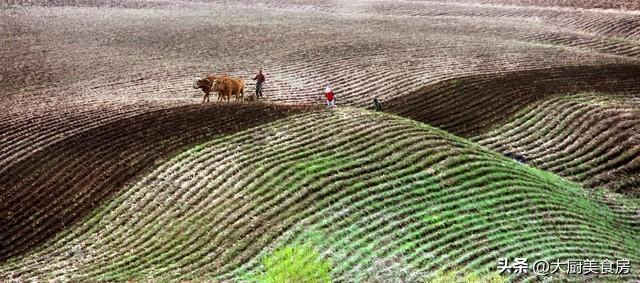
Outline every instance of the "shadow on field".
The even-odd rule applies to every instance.
[[[33,153],[22,161],[8,168],[0,178],[0,262],[22,253],[43,242],[84,216],[107,199],[118,193],[122,188],[149,170],[156,164],[178,151],[221,134],[231,133],[307,110],[313,110],[311,106],[288,106],[257,103],[245,105],[235,104],[221,106],[201,105],[184,106],[150,112],[132,117],[122,119],[73,135]]]
[[[469,76],[450,79],[427,86],[412,94],[391,99],[385,103],[386,111],[435,126],[464,137],[471,137],[484,132],[496,125],[505,122],[520,110],[535,102],[553,95],[571,94],[590,91],[613,92],[640,90],[640,65],[626,65],[574,66]]]

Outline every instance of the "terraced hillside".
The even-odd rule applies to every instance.
[[[633,65],[611,65],[592,67],[565,67],[463,77],[444,81],[428,86],[410,95],[389,100],[386,105],[388,111],[426,123],[469,138],[504,154],[516,154],[532,165],[568,177],[590,188],[603,187],[635,197],[640,193],[640,184],[637,179],[640,145],[638,141],[640,134],[638,126],[640,99],[640,66]]]
[[[459,77],[429,85],[418,91],[405,96],[392,99],[387,102],[387,110],[396,114],[427,123],[465,137],[477,135],[498,124],[503,123],[517,112],[534,103],[555,95],[572,94],[588,91],[613,92],[640,92],[640,65],[630,64],[628,65],[578,66],[558,68],[547,68],[522,71]]]
[[[640,92],[632,93],[584,93],[575,95],[554,97],[532,104],[518,113],[510,122],[473,139],[486,146],[499,152],[517,154],[521,155],[536,167],[566,176],[591,188],[604,187],[630,195],[640,196]]]
[[[35,246],[84,216],[103,201],[119,191],[122,187],[162,160],[165,156],[196,142],[205,140],[214,136],[239,130],[284,117],[288,114],[303,111],[304,107],[255,104],[251,105],[207,106],[195,105],[175,107],[143,113],[125,118],[126,112],[113,122],[109,116],[119,112],[108,112],[103,120],[99,112],[88,111],[90,122],[74,124],[79,131],[75,133],[63,132],[64,128],[48,127],[36,137],[28,135],[28,130],[44,124],[38,119],[16,123],[22,131],[9,131],[3,140],[3,154],[6,158],[0,171],[0,182],[4,188],[0,192],[0,259],[4,260]],[[42,119],[50,121],[65,120],[66,113],[51,113]],[[78,117],[82,117],[84,113],[79,113]]]
[[[311,243],[334,263],[332,274],[335,280],[372,280],[392,271],[413,281],[436,270],[458,266],[468,270],[494,270],[498,256],[519,256],[550,260],[560,258],[629,258],[634,265],[640,263],[639,218],[628,213],[638,210],[637,205],[613,193],[590,191],[556,176],[505,158],[482,147],[423,124],[392,116],[351,109],[298,115],[198,145],[177,155],[95,211],[90,217],[27,255],[12,259],[0,268],[0,272],[16,279],[122,280],[150,278],[171,280],[204,279],[230,279],[257,268],[257,259],[274,248],[293,243]],[[603,201],[614,200],[628,211],[613,210]],[[387,271],[376,272],[384,265]],[[631,278],[640,278],[636,272]]]

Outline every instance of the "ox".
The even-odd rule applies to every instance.
[[[211,92],[214,91],[218,91],[214,89],[215,81],[220,80],[226,77],[226,75],[210,75],[206,77],[201,79],[197,79],[194,85],[193,86],[194,89],[198,89],[198,88],[202,90],[204,94],[202,103],[209,102],[209,97]],[[218,93],[219,99],[217,100],[220,100],[220,93]]]
[[[222,101],[226,97],[228,102],[231,95],[235,96],[235,100],[243,99],[244,93],[245,84],[243,79],[230,77],[226,75],[210,75],[204,78],[196,80],[193,88],[200,88],[204,93],[203,99],[203,103],[208,102],[209,100],[209,96],[211,92],[218,92],[218,102]]]

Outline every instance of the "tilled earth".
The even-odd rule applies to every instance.
[[[426,122],[469,137],[502,122],[526,105],[552,94],[591,90],[620,92],[636,88],[640,50],[640,16],[634,3],[604,6],[599,2],[579,1],[584,8],[624,8],[629,10],[587,10],[567,8],[482,4],[489,1],[207,1],[10,1],[0,4],[0,208],[0,260],[23,253],[84,216],[160,160],[185,147],[219,134],[230,133],[315,107],[305,105],[323,103],[322,89],[330,84],[336,92],[338,106],[368,107],[374,97],[379,97],[395,113]],[[226,73],[247,79],[249,93],[253,91],[252,77],[258,67],[264,69],[268,80],[265,87],[266,104],[199,105],[202,93],[190,87],[196,78],[211,73]],[[450,101],[437,94],[448,93],[470,97]],[[483,90],[491,90],[491,98],[482,97]],[[496,111],[481,111],[498,103]],[[503,106],[514,98],[520,104]],[[550,1],[526,2],[556,5]],[[452,107],[457,115],[446,115]]]

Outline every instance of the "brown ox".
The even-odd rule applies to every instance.
[[[227,85],[230,89],[230,95],[232,95],[235,97],[235,101],[238,101],[239,99],[243,99],[244,93],[245,84],[243,79],[239,78],[231,77],[226,77],[221,80],[221,82]]]
[[[231,95],[235,95],[235,100],[238,101],[238,99],[243,99],[244,94],[244,90],[245,84],[243,79],[230,77],[226,75],[210,75],[202,79],[198,79],[194,85],[194,88],[200,88],[204,93],[203,99],[203,103],[208,102],[209,100],[209,96],[211,92],[218,92],[218,102],[222,101],[226,97],[228,102]]]
[[[228,103],[233,92],[233,88],[231,84],[229,82],[228,77],[224,77],[224,78],[215,79],[213,82],[212,90],[218,93],[218,102],[222,101],[225,96],[227,100]]]
[[[216,92],[217,90],[214,89],[214,82],[217,80],[221,80],[227,77],[226,75],[210,75],[206,77],[201,79],[197,79],[193,87],[196,89],[200,88],[203,92],[204,94],[202,103],[209,102],[209,98],[211,91]],[[221,96],[222,95],[226,95],[224,94],[231,95],[227,92],[222,93],[218,92],[218,100],[220,100]]]

